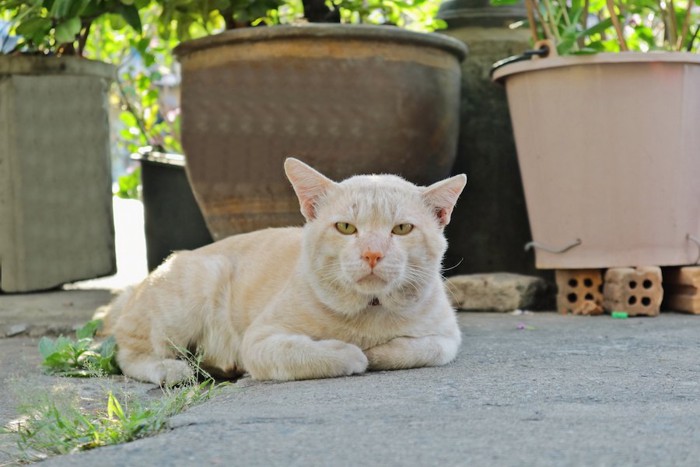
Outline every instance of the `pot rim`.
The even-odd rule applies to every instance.
[[[605,64],[648,63],[670,63],[700,65],[700,54],[688,52],[675,52],[659,51],[657,52],[610,52],[587,55],[555,56],[555,57],[539,58],[507,64],[498,69],[493,73],[492,80],[502,83],[512,76],[517,74],[566,67]]]
[[[269,40],[318,39],[326,38],[337,39],[349,39],[403,43],[436,48],[452,54],[461,62],[467,57],[468,49],[464,43],[451,37],[437,33],[424,33],[412,31],[393,26],[343,24],[313,23],[300,25],[283,25],[257,28],[253,27],[231,30],[198,39],[183,42],[174,49],[175,56],[181,59],[194,52],[230,44],[239,44]]]
[[[116,67],[108,63],[72,56],[63,56],[59,57],[53,56],[29,55],[0,55],[0,75],[87,75],[100,77],[112,80],[116,79]]]
[[[151,163],[156,165],[184,167],[186,166],[186,160],[184,154],[168,153],[150,149],[140,149],[138,152],[131,154],[130,159],[141,162]]]

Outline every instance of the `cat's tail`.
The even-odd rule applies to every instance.
[[[97,334],[101,336],[108,336],[113,334],[114,325],[115,325],[123,309],[134,293],[137,286],[128,286],[116,297],[108,304],[98,308],[92,318],[102,320],[102,325]]]

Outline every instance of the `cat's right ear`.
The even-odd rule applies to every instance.
[[[441,227],[445,227],[450,221],[452,212],[459,196],[463,190],[467,182],[467,178],[465,174],[460,174],[433,184],[426,188],[423,195],[427,201],[429,205],[433,208],[439,224]]]
[[[284,166],[285,172],[299,200],[301,211],[307,221],[313,220],[316,216],[316,211],[319,200],[333,184],[335,183],[311,167],[297,159],[289,157],[285,161]]]

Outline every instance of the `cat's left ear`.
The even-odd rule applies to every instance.
[[[285,160],[284,167],[286,175],[290,181],[299,201],[302,213],[308,222],[316,217],[316,211],[319,200],[332,185],[335,183],[311,167],[297,159],[289,157]]]
[[[467,178],[465,174],[461,174],[436,183],[425,188],[423,195],[429,205],[433,208],[438,221],[441,227],[445,226],[450,223],[451,214],[457,201],[467,182]]]

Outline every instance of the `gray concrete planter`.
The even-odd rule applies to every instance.
[[[67,282],[113,274],[116,270],[112,206],[107,92],[115,71],[110,65],[72,57],[0,56],[0,191],[0,289],[4,292],[21,292],[52,288]]]
[[[467,53],[463,43],[437,34],[421,34],[389,26],[314,25],[239,29],[181,44],[176,51],[182,66],[182,135],[190,182],[214,239],[266,227],[302,224],[296,198],[283,173],[283,160],[289,156],[298,157],[334,179],[342,179],[357,173],[395,172],[418,184],[427,184],[448,175],[455,159],[459,118],[460,62]]]

